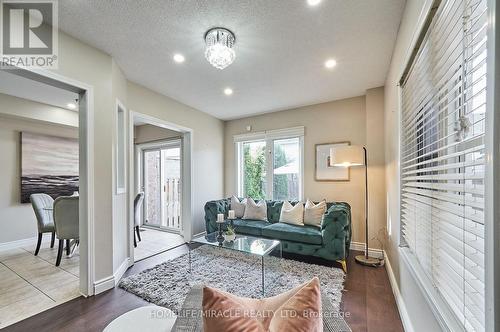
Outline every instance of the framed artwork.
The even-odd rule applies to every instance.
[[[350,181],[350,167],[333,167],[329,166],[330,156],[330,148],[337,146],[350,145],[350,142],[336,142],[338,143],[333,143],[315,144],[315,181]]]
[[[79,145],[77,139],[44,135],[25,132],[21,132],[21,203],[30,203],[30,194],[39,193],[44,193],[49,195],[54,199],[60,196],[71,196],[74,192],[79,190]]]

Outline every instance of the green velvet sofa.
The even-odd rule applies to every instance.
[[[303,255],[320,257],[329,260],[340,262],[345,270],[345,261],[348,255],[351,238],[351,212],[349,204],[341,202],[327,203],[327,210],[324,216],[321,228],[313,226],[300,226],[283,223],[279,223],[280,214],[283,201],[266,201],[268,221],[234,219],[233,223],[237,233],[269,238],[278,239],[282,242],[282,251]],[[205,221],[207,234],[217,231],[217,214],[223,213],[227,216],[230,205],[230,198],[210,201],[205,204]],[[291,203],[295,205],[296,201]]]

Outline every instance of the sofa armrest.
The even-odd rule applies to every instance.
[[[331,252],[335,253],[340,257],[346,257],[348,256],[351,239],[351,212],[349,204],[345,203],[335,203],[327,210],[324,216],[321,228],[322,232],[324,246]]]
[[[217,224],[216,222],[217,218],[217,214],[223,213],[227,216],[228,211],[230,207],[230,199],[222,199],[220,200],[216,200],[207,202],[204,207],[205,213],[205,221],[207,234],[217,231]]]

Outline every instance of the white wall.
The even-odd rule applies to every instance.
[[[31,204],[20,204],[21,172],[21,152],[20,135],[22,131],[66,137],[78,138],[78,113],[55,107],[7,95],[0,94],[0,143],[0,163],[1,167],[0,178],[0,231],[0,244],[36,237],[38,233],[36,219]],[[43,117],[43,121],[38,120]]]
[[[441,331],[440,327],[414,278],[400,255],[399,246],[400,225],[399,174],[399,141],[400,117],[398,83],[404,68],[408,61],[409,54],[419,33],[418,29],[425,18],[432,0],[407,0],[404,13],[385,86],[385,138],[386,144],[385,149],[386,171],[387,205],[387,226],[389,234],[387,252],[395,279],[396,285],[400,293],[400,299],[406,308],[406,313],[402,313],[403,319],[407,313],[408,322],[415,331]]]
[[[364,242],[365,234],[365,183],[364,168],[351,168],[350,181],[346,182],[320,182],[315,180],[315,144],[349,141],[354,145],[366,145],[368,150],[369,196],[370,239],[385,229],[385,186],[383,166],[384,162],[383,107],[383,87],[368,90],[366,95],[288,110],[228,121],[225,124],[225,192],[227,197],[237,192],[235,161],[235,145],[233,139],[234,135],[245,133],[247,125],[251,125],[254,132],[305,125],[304,148],[304,199],[335,201],[344,201],[351,204],[353,233],[353,241]],[[378,241],[371,241],[370,247],[381,247]]]

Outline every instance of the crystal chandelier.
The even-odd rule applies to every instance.
[[[217,27],[219,28],[213,28],[207,31],[205,35],[206,48],[205,49],[205,57],[207,61],[215,67],[222,70],[228,66],[234,61],[235,57],[235,53],[233,49],[233,46],[235,42],[235,37],[233,33],[227,29]]]

